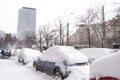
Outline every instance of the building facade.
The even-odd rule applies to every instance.
[[[17,33],[17,37],[19,40],[23,40],[27,37],[35,37],[36,35],[36,9],[35,8],[23,7],[19,9],[18,18],[18,22]]]
[[[77,45],[88,45],[88,33],[87,28],[88,30],[87,26],[83,25],[79,25],[78,28],[77,30],[76,28],[76,32],[72,35],[70,39],[70,43],[72,46]]]

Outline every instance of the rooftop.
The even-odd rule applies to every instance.
[[[22,7],[23,9],[27,9],[36,10],[35,8],[26,7]]]

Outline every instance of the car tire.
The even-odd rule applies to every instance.
[[[38,69],[37,65],[34,65],[36,70],[37,72],[38,70]]]
[[[27,64],[25,62],[23,58],[22,61],[23,65]]]
[[[22,62],[19,60],[18,58],[18,62]]]
[[[36,70],[37,72],[38,70],[38,68],[35,62],[33,62],[33,66]]]
[[[63,80],[62,74],[60,73],[59,69],[55,69],[54,74],[55,79],[59,80]]]
[[[11,54],[9,54],[9,57],[11,57]]]

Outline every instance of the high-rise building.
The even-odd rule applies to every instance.
[[[23,40],[27,37],[35,37],[36,35],[36,9],[35,8],[23,7],[19,9],[18,18],[18,22],[17,33],[17,37],[19,40]]]

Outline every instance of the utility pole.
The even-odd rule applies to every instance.
[[[67,20],[67,46],[69,46],[69,24]]]
[[[60,45],[62,45],[62,24],[59,18],[60,28]]]
[[[69,46],[69,27],[70,23],[68,21],[69,16],[68,15],[67,22],[67,46]],[[70,15],[73,15],[73,13],[70,13]]]
[[[102,6],[102,22],[103,20],[102,25],[103,37],[103,41],[102,42],[103,46],[101,47],[105,48],[106,46],[106,34],[105,21],[104,10],[104,6]]]
[[[88,40],[89,48],[91,48],[91,44],[90,33],[90,28],[89,30],[90,25],[89,24],[87,29],[88,33]]]

